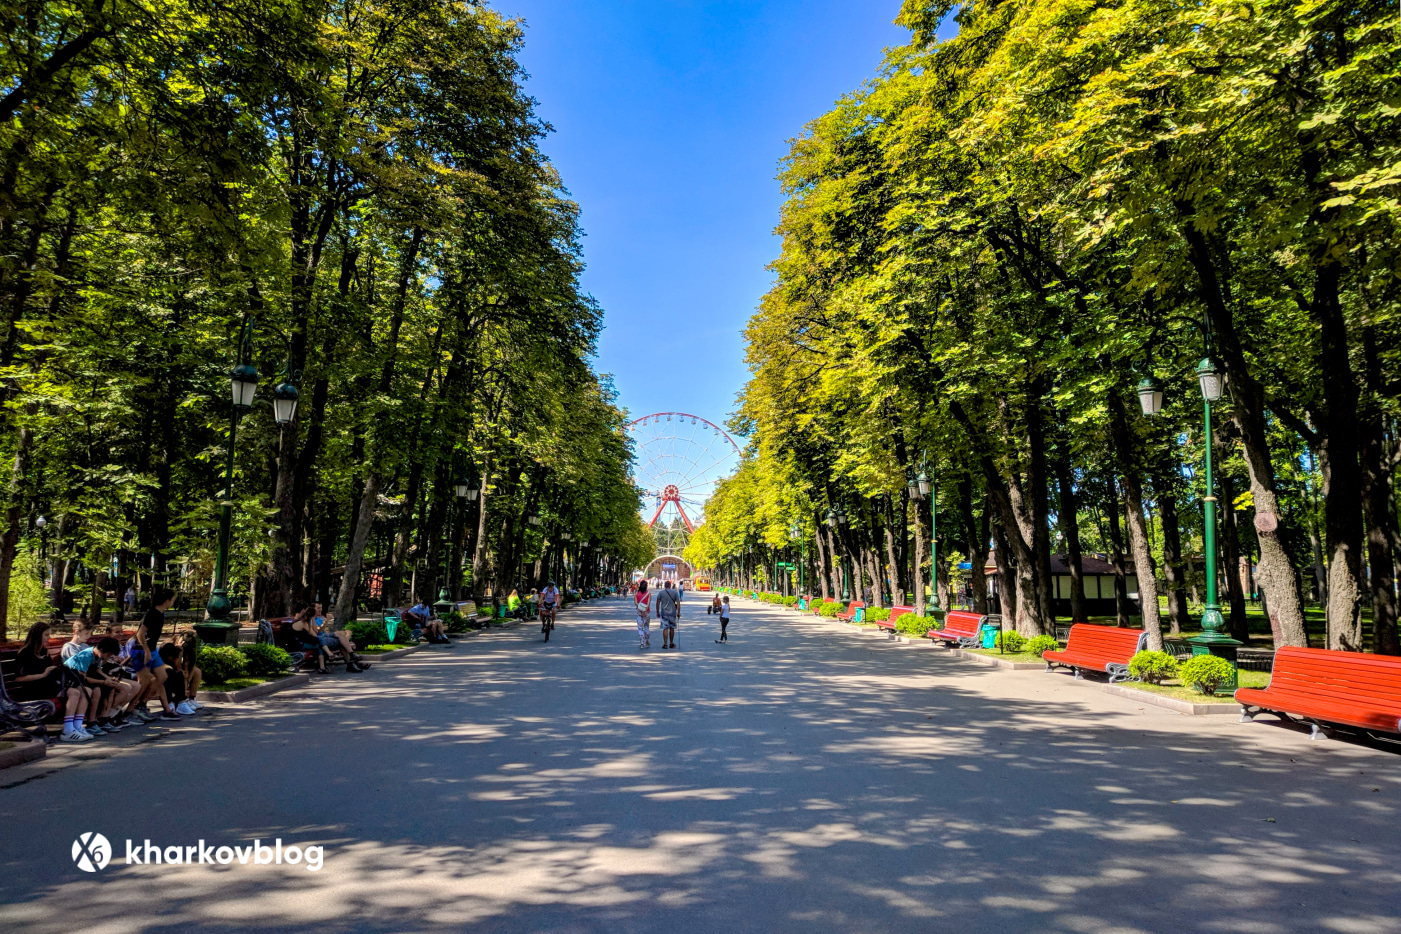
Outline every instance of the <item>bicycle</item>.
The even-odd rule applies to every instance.
[[[542,604],[540,610],[540,616],[544,637],[544,641],[548,642],[555,623],[555,616],[556,610],[554,606]]]

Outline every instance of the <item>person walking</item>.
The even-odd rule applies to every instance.
[[[633,598],[637,617],[637,629],[640,649],[650,648],[650,604],[647,589],[647,582],[644,580],[638,583],[637,591]]]
[[[679,619],[681,601],[678,590],[673,589],[672,581],[666,580],[662,590],[658,592],[656,600],[656,612],[661,624],[664,641],[663,649],[676,649],[676,630]]]
[[[717,611],[720,617],[720,625],[721,627],[720,638],[715,642],[720,643],[728,643],[727,630],[730,619],[730,612],[729,597],[725,596],[722,602],[717,595],[717,601],[719,604]]]

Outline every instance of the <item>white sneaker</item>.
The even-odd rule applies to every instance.
[[[60,742],[75,743],[80,743],[89,741],[94,738],[92,735],[80,730],[72,730],[63,732],[60,738]]]
[[[202,709],[204,705],[194,700],[189,700],[185,702],[190,705],[194,710]]]
[[[184,701],[176,707],[176,712],[182,715],[188,716],[195,714],[195,709],[188,701]]]

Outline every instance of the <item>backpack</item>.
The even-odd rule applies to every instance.
[[[257,644],[261,644],[270,645],[274,643],[275,639],[272,625],[267,619],[263,619],[258,622],[255,640]]]

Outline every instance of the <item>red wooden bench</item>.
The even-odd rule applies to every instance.
[[[893,633],[897,631],[896,622],[899,617],[913,612],[913,607],[898,605],[892,607],[890,615],[887,620],[876,621],[876,625],[880,628],[889,630]]]
[[[14,681],[17,672],[15,658],[23,642],[0,644],[0,735],[11,729],[38,738],[47,738],[46,724],[61,722],[60,713],[64,706],[64,698],[60,695],[45,696],[51,692],[37,690],[34,683]],[[46,640],[46,651],[55,664],[61,663],[61,648],[71,640],[63,637],[51,637]],[[136,633],[125,631],[114,637],[124,646]],[[88,637],[86,645],[95,645],[107,635],[105,631]]]
[[[1046,670],[1050,671],[1057,665],[1074,669],[1076,679],[1081,679],[1083,670],[1088,669],[1108,674],[1110,683],[1128,679],[1128,664],[1133,655],[1145,647],[1147,634],[1144,630],[1078,623],[1071,627],[1065,650],[1048,650],[1042,656],[1047,664]]]
[[[850,622],[856,618],[856,611],[859,609],[865,609],[866,605],[860,601],[851,601],[843,612],[837,614],[835,618]]]
[[[1333,724],[1394,734],[1401,733],[1401,658],[1343,651],[1285,646],[1275,652],[1271,679],[1266,689],[1242,688],[1236,690],[1235,699],[1242,704],[1241,722],[1250,722],[1255,711],[1272,712],[1287,720],[1296,717],[1311,725],[1311,738],[1316,739],[1324,729],[1323,724]]]
[[[987,618],[985,615],[970,611],[950,611],[946,614],[943,628],[937,630],[931,629],[927,634],[927,638],[964,648],[970,648],[978,645],[980,638],[980,631]]]

